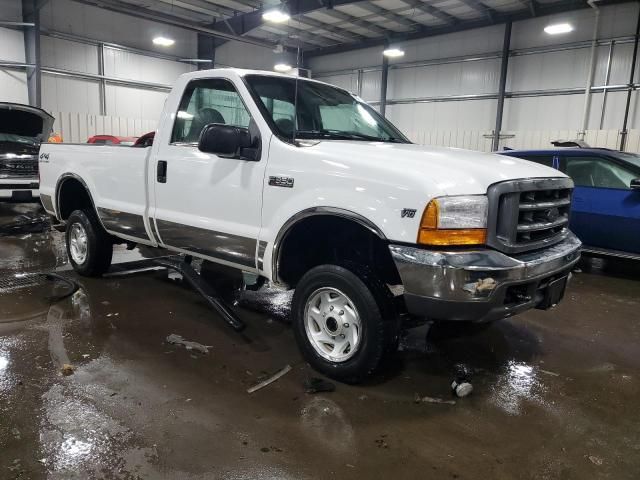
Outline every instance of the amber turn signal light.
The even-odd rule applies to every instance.
[[[481,245],[486,243],[487,237],[487,232],[485,228],[455,229],[438,229],[439,207],[437,199],[429,202],[422,216],[417,242],[424,245],[437,246]]]

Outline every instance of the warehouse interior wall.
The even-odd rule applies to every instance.
[[[497,97],[504,26],[498,25],[406,42],[401,45],[406,54],[399,60],[391,60],[388,80],[386,116],[415,142],[490,150],[492,131],[495,125]],[[581,129],[584,104],[584,89],[587,81],[594,13],[590,8],[567,13],[513,22],[508,68],[501,147],[537,148],[550,146],[549,142],[558,138],[575,139]],[[608,85],[626,86],[629,82],[635,29],[639,6],[636,1],[601,8],[594,86],[605,86],[611,40],[614,40],[609,71]],[[377,104],[380,99],[382,48],[376,47],[311,58],[309,63],[314,77],[358,93],[364,100]],[[624,114],[627,91],[608,91],[603,111],[605,93],[594,92],[585,139],[595,146],[617,148]],[[638,106],[638,92],[633,91],[629,123],[631,130],[627,150],[640,151],[640,110]],[[576,29],[569,34],[552,36],[543,32],[545,25],[569,21]],[[636,83],[640,76],[636,70]]]
[[[197,33],[65,0],[49,0],[41,11],[42,37],[42,107],[64,118],[55,127],[66,125],[74,132],[83,132],[88,128],[126,125],[129,132],[157,120],[170,87],[179,75],[197,67],[177,60],[197,56]],[[405,57],[390,62],[387,92],[386,116],[415,142],[490,150],[495,121],[504,24],[404,42]],[[561,14],[519,21],[513,24],[500,147],[545,147],[556,138],[574,139],[580,134],[594,13],[590,8]],[[602,7],[593,86],[625,86],[629,82],[635,25],[639,7],[637,1]],[[306,59],[314,78],[349,89],[377,107],[380,100],[382,47],[347,51]],[[605,94],[602,89],[594,89],[585,139],[596,146],[616,147],[619,143],[627,92],[613,88]],[[215,67],[229,66],[270,70],[285,57],[269,48],[229,41],[215,48]],[[0,101],[28,102],[25,69],[0,67]],[[20,29],[0,28],[0,60],[24,64],[24,33]],[[640,110],[637,90],[632,93],[628,150],[640,150]],[[2,0],[2,19],[22,21],[21,0]],[[543,32],[544,25],[568,20],[576,29],[567,35],[550,36]],[[155,35],[167,35],[177,40],[170,52],[151,43]],[[103,75],[113,81],[99,81],[100,48],[103,59]],[[78,123],[78,114],[85,117],[72,129],[69,117]],[[77,133],[73,133],[73,141],[85,141]]]
[[[40,11],[41,30],[42,94],[42,107],[56,117],[55,130],[62,134],[65,141],[86,142],[85,131],[94,134],[140,135],[154,129],[169,90],[179,75],[197,69],[194,65],[178,61],[179,58],[195,58],[197,49],[197,35],[193,32],[65,0],[49,0]],[[0,68],[0,101],[29,103],[25,68]],[[24,33],[21,29],[0,28],[0,60],[25,63],[24,44]],[[2,20],[22,21],[21,0],[2,0]],[[153,36],[166,35],[177,40],[167,59],[167,51],[152,44]],[[113,80],[104,82],[104,101],[101,101],[101,82],[97,76],[101,74]],[[100,72],[100,48],[103,53],[103,72]]]

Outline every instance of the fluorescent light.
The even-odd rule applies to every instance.
[[[210,59],[189,58],[188,58],[184,58],[180,59],[181,62],[198,63],[212,63],[212,60]]]
[[[262,18],[267,21],[275,23],[282,23],[287,21],[291,18],[289,14],[281,10],[277,9],[273,9],[263,13]]]
[[[388,48],[383,51],[383,55],[391,58],[395,58],[404,56],[405,52],[402,49],[398,48]]]
[[[543,30],[548,34],[552,35],[566,33],[570,32],[574,30],[573,26],[567,23],[562,23],[558,24],[547,25]]]
[[[287,72],[291,70],[292,69],[291,65],[284,63],[279,63],[274,66],[274,70],[278,72]]]
[[[153,43],[156,45],[167,47],[172,46],[175,42],[173,39],[165,37],[159,36],[154,38],[153,39]]]

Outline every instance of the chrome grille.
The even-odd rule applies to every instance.
[[[5,178],[33,178],[38,176],[38,164],[37,159],[34,155],[33,159],[19,160],[0,160],[0,179]]]
[[[493,247],[508,253],[516,253],[539,248],[556,243],[565,238],[568,233],[569,214],[573,184],[571,180],[566,178],[552,178],[548,179],[532,179],[504,182],[493,185],[489,190],[490,208],[488,242]]]

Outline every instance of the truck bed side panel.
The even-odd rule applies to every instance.
[[[89,145],[83,144],[43,144],[40,150],[41,193],[44,197],[43,203],[50,201],[58,218],[60,214],[58,202],[59,186],[68,178],[75,177],[85,184],[88,189],[102,223],[109,232],[123,238],[155,244],[146,216],[148,201],[148,196],[146,180],[147,160],[151,148],[134,148],[123,146]]]

